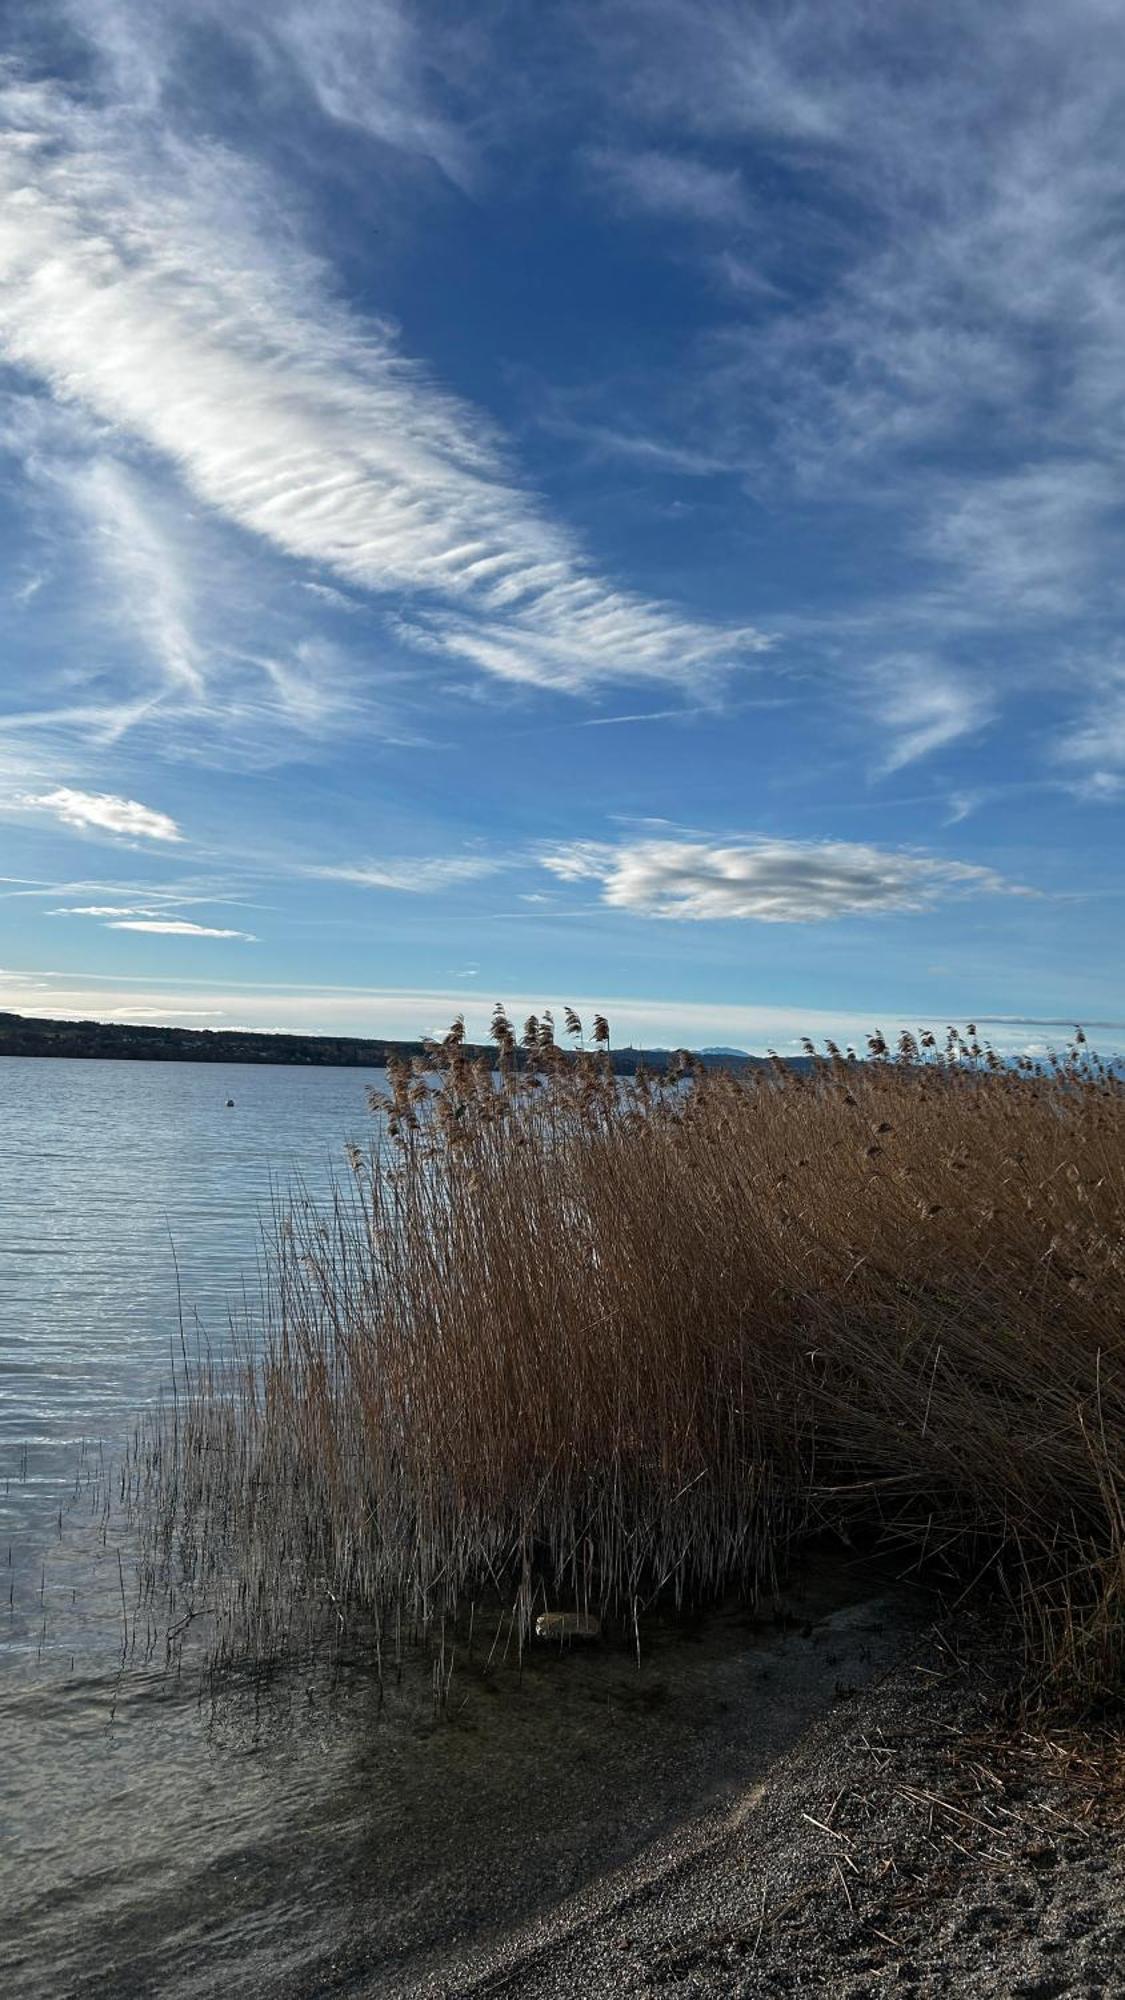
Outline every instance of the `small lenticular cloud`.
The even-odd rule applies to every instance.
[[[156,919],[119,919],[107,923],[105,927],[113,930],[148,933],[160,935],[218,939],[235,939],[252,942],[257,940],[250,934],[240,930],[205,926],[188,920]]]
[[[642,916],[687,920],[754,920],[762,922],[802,923],[856,915],[919,911],[953,894],[1019,892],[988,867],[845,842],[808,843],[764,839],[720,845],[653,840],[617,845],[580,841],[551,850],[542,857],[544,866],[561,881],[598,881],[604,903]]]

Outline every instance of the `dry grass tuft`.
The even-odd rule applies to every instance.
[[[300,1204],[279,1220],[270,1260],[266,1321],[254,1354],[198,1367],[136,1459],[135,1479],[160,1573],[219,1608],[219,1654],[270,1656],[363,1619],[380,1652],[400,1619],[431,1626],[490,1593],[516,1603],[522,1632],[540,1609],[573,1604],[631,1624],[658,1597],[693,1606],[770,1581],[796,1538],[827,1528],[886,1536],[967,1583],[985,1572],[1018,1611],[1039,1683],[1104,1695],[1120,1687],[1125,1641],[1125,1110],[1121,1085],[1078,1043],[1047,1072],[1004,1067],[975,1036],[904,1038],[895,1056],[877,1034],[862,1064],[832,1048],[809,1067],[715,1074],[684,1058],[675,1077],[613,1078],[601,1016],[587,1052],[577,1016],[564,1016],[579,1053],[562,1053],[549,1012],[518,1030],[496,1010],[496,1068],[468,1059],[460,1022],[422,1065],[390,1069],[373,1153],[357,1155],[329,1219]]]

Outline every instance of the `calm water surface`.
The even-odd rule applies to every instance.
[[[177,1316],[176,1262],[186,1308],[219,1335],[244,1273],[254,1274],[259,1216],[269,1210],[272,1185],[299,1175],[315,1190],[325,1191],[348,1139],[366,1141],[374,1129],[364,1093],[379,1071],[0,1058],[0,1463],[7,1471],[25,1443],[35,1479],[49,1481],[79,1439],[118,1436],[123,1423],[166,1376]]]
[[[345,1070],[0,1059],[0,1993],[4,2000],[218,2000],[218,1996],[408,1995],[465,1991],[440,1971],[459,1937],[477,1937],[556,1900],[600,1868],[625,1859],[695,1804],[702,1786],[746,1782],[815,1710],[818,1684],[790,1668],[766,1694],[772,1648],[740,1618],[712,1620],[705,1643],[654,1629],[639,1672],[626,1646],[492,1665],[458,1660],[450,1715],[435,1722],[428,1663],[407,1660],[401,1680],[381,1692],[363,1661],[332,1695],[295,1675],[206,1702],[189,1672],[174,1681],[138,1655],[123,1660],[123,1626],[143,1611],[126,1527],[103,1520],[90,1475],[118,1455],[140,1410],[161,1395],[177,1340],[177,1270],[187,1323],[217,1341],[259,1254],[259,1226],[279,1188],[298,1174],[314,1199],[327,1195],[346,1142],[373,1136],[365,1090],[378,1074]],[[858,1592],[831,1578],[819,1608]]]

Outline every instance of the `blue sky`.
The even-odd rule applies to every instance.
[[[485,0],[471,8],[390,0],[8,0],[0,75],[0,1007],[56,1014],[398,1035],[564,1001],[607,1007],[619,1039],[790,1047],[798,1036],[977,1019],[1006,1047],[1038,1047],[1081,1018],[1105,1048],[1125,1048],[1120,827],[1125,793],[1122,410],[1125,399],[1125,16],[1113,0],[1011,0],[1003,6],[720,0]]]

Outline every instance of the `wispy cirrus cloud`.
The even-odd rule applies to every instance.
[[[470,187],[476,177],[476,155],[466,122],[443,116],[437,104],[436,78],[448,99],[463,82],[475,42],[471,20],[463,16],[457,34],[438,35],[433,24],[396,0],[320,0],[314,9],[293,0],[276,7],[270,0],[255,0],[240,11],[239,30],[269,55],[276,52],[289,60],[328,117],[355,127],[400,153],[431,161],[455,186]]]
[[[16,80],[0,93],[0,350],[16,365],[173,466],[198,500],[288,557],[328,570],[346,585],[409,600],[418,642],[469,660],[484,672],[561,688],[579,688],[604,677],[684,681],[733,662],[763,642],[753,629],[724,630],[611,583],[520,485],[491,426],[403,355],[389,325],[355,318],[331,296],[323,271],[292,237],[278,247],[271,185],[261,173],[213,146],[131,125],[123,111],[93,106],[60,88]],[[190,671],[173,625],[165,640]]]
[[[943,654],[953,633],[981,635],[979,668],[994,701],[1053,689],[1052,629],[1064,621],[1112,629],[1120,624],[1120,355],[1125,336],[1125,270],[1115,252],[1125,173],[1118,136],[1125,111],[1125,31],[1103,0],[1019,0],[1000,18],[960,0],[924,19],[909,6],[742,5],[740,0],[625,0],[591,40],[591,62],[626,148],[684,151],[719,170],[738,148],[774,197],[762,207],[744,313],[715,324],[667,394],[661,431],[676,445],[675,411],[693,450],[740,461],[757,491],[861,512],[868,536],[883,536],[909,586],[872,593],[868,545],[858,549],[858,572],[884,627]],[[826,680],[862,682],[864,666],[837,645]],[[628,384],[612,386],[615,430],[628,437]],[[715,265],[715,223],[699,224],[700,264]],[[724,253],[733,269],[742,252],[733,223]]]
[[[702,223],[737,224],[747,222],[752,211],[740,171],[736,168],[719,168],[688,154],[652,149],[639,150],[592,148],[585,154],[585,166],[591,179],[612,203],[626,211]]]
[[[965,791],[956,791],[950,795],[945,824],[950,825],[961,824],[966,820],[985,803],[988,794]]]
[[[844,842],[801,842],[766,839],[728,844],[651,840],[617,845],[579,841],[543,853],[542,865],[563,882],[597,881],[605,904],[641,916],[681,920],[752,920],[771,923],[809,923],[844,917],[922,911],[947,898],[972,894],[1010,892],[1012,888],[994,870],[974,864]]]
[[[45,912],[48,917],[70,919],[76,918],[95,921],[105,930],[135,932],[161,936],[235,940],[257,942],[254,935],[242,929],[214,925],[183,916],[180,911],[184,903],[217,901],[214,896],[193,896],[173,888],[157,888],[142,902],[87,903],[58,906]]]
[[[0,877],[0,899],[52,900],[57,908],[48,914],[70,914],[89,915],[125,913],[123,905],[137,905],[147,911],[166,906],[176,911],[191,906],[230,903],[237,892],[237,885],[227,878],[198,875],[164,881],[85,879],[71,880],[19,877]],[[97,902],[67,903],[64,907],[61,898],[97,898]]]
[[[215,921],[214,913],[230,906],[245,907],[245,900],[233,882],[199,877],[142,884],[58,884],[49,892],[57,896],[84,888],[102,890],[104,900],[57,903],[43,912],[46,918],[92,922],[109,931],[132,931],[162,936],[231,939],[257,943],[257,936],[244,929]],[[46,886],[25,889],[24,894],[47,895]],[[198,908],[201,916],[187,914]]]
[[[45,914],[54,917],[120,918],[148,917],[156,915],[156,911],[148,907],[136,907],[111,904],[63,905],[50,910]]]
[[[53,570],[59,665],[28,686],[14,673],[9,689],[3,728],[30,760],[78,765],[133,738],[138,750],[220,766],[264,767],[285,756],[326,752],[342,731],[366,725],[393,740],[411,734],[398,719],[388,677],[325,634],[308,630],[314,598],[305,606],[273,562],[186,500],[176,480],[99,427],[39,396],[24,395],[9,403],[0,436],[23,472],[22,510]]]
[[[137,634],[164,687],[195,702],[206,696],[207,657],[196,626],[195,591],[189,568],[178,549],[158,498],[133,469],[105,454],[96,454],[54,476],[90,527],[93,551],[110,584],[110,595],[125,623]]]
[[[995,696],[979,675],[974,681],[964,674],[957,674],[931,655],[897,654],[878,661],[867,673],[867,708],[874,726],[891,741],[880,765],[883,772],[889,774],[981,731],[997,712]]]
[[[1083,664],[1078,676],[1087,696],[1076,719],[1058,735],[1053,747],[1056,765],[1072,774],[1068,781],[1075,794],[1091,803],[1112,803],[1125,793],[1125,666],[1114,650],[1107,659]]]
[[[242,0],[236,11],[217,0],[195,0],[188,19],[175,0],[62,0],[78,31],[92,41],[103,69],[138,109],[155,110],[193,32],[217,31],[244,62],[248,58],[257,70],[256,81],[281,105],[291,109],[304,94],[328,119],[362,132],[392,152],[434,166],[460,187],[475,179],[477,155],[463,122],[441,113],[435,83],[450,96],[462,82],[475,37],[468,21],[457,32],[442,35],[437,19],[424,25],[402,0],[320,0],[313,8],[301,0]]]
[[[1097,768],[1073,779],[1068,787],[1076,797],[1087,803],[1096,804],[1112,804],[1125,798],[1125,772]]]
[[[962,484],[959,491],[946,490],[940,511],[922,528],[922,544],[951,572],[962,600],[978,607],[980,615],[1064,616],[1080,607],[1083,592],[1097,588],[1109,552],[1107,539],[1121,507],[1121,486],[1116,467],[1064,453],[1044,455],[1040,462],[1013,472],[997,471]],[[1121,303],[1125,327],[1125,293]]]
[[[185,837],[171,815],[133,800],[108,793],[89,793],[64,785],[45,793],[18,796],[15,802],[20,809],[50,814],[62,824],[83,831],[104,833],[129,839],[173,843],[181,842]]]
[[[486,856],[466,855],[446,857],[408,857],[362,863],[306,867],[301,871],[306,875],[367,888],[384,889],[413,894],[437,894],[448,888],[496,874],[508,864],[500,860]]]
[[[921,28],[906,9],[888,7],[875,18],[864,0],[842,0],[829,21],[817,6],[743,8],[736,0],[625,0],[604,39],[604,76],[642,129],[692,134],[697,145],[749,141],[782,173],[795,170],[807,199],[774,212],[770,248],[789,263],[811,215],[825,250],[802,303],[745,330],[765,398],[772,396],[782,370],[789,396],[775,411],[781,439],[822,470],[915,445],[947,439],[983,413],[1018,426],[1023,455],[998,469],[1002,479],[1027,475],[1081,437],[1083,459],[1101,459],[1089,423],[1116,398],[1111,360],[1125,298],[1122,274],[1104,250],[1125,171],[1113,140],[1122,94],[1122,47],[1099,0],[1019,0],[1002,25],[961,0]],[[991,464],[964,465],[963,492],[991,476]],[[1065,371],[1056,371],[1058,343],[1068,343]],[[1054,422],[1038,430],[1049,392]]]

